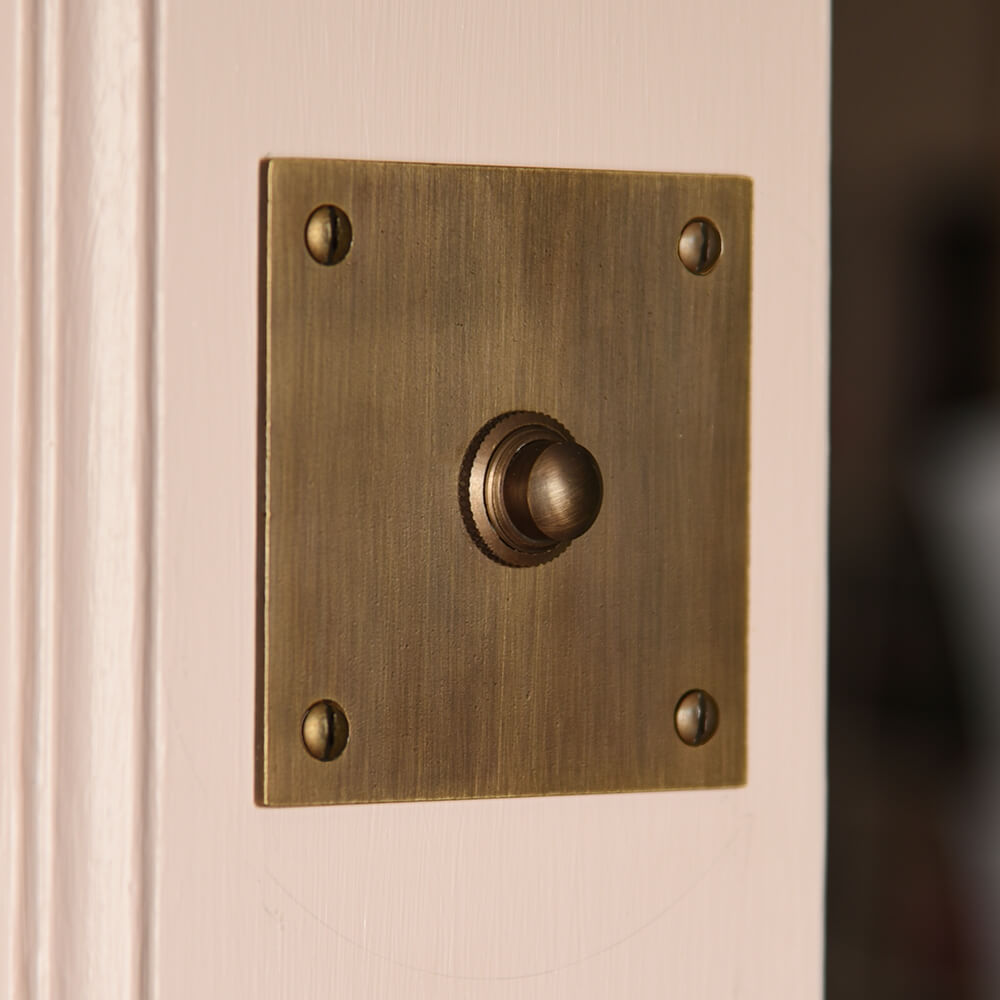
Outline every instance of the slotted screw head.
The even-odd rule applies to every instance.
[[[332,266],[344,259],[351,247],[353,236],[351,223],[345,212],[337,206],[327,204],[317,207],[310,215],[306,225],[305,240],[308,251],[317,263],[327,266]]]
[[[722,253],[722,238],[719,230],[713,222],[704,218],[696,218],[687,223],[681,233],[678,245],[678,254],[685,267],[694,274],[701,276],[709,273],[717,263]]]
[[[305,714],[302,725],[302,739],[307,750],[315,759],[326,762],[330,761],[340,756],[346,747],[349,736],[349,727],[347,718],[341,707],[328,700],[322,700],[313,704]]]
[[[690,746],[701,746],[710,740],[717,730],[719,719],[718,705],[710,694],[700,689],[696,689],[686,693],[677,704],[675,711],[675,728],[681,740]]]

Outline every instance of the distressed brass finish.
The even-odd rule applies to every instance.
[[[260,804],[284,805],[647,790],[733,785],[745,781],[751,183],[735,177],[272,159],[263,169],[260,584],[256,794]],[[471,537],[470,467],[500,418],[525,411],[552,420],[496,481],[518,545],[562,548],[556,558],[525,568],[487,559]],[[692,691],[711,692],[718,709],[715,736],[695,747],[678,738],[677,706]],[[693,273],[679,255],[679,236],[691,220],[711,220],[725,249],[707,273]],[[563,515],[542,510],[586,465],[579,451],[547,450],[573,438],[589,451],[604,487],[602,506],[591,479]],[[329,242],[344,246],[332,219],[309,244],[307,221],[322,206],[337,206],[351,226],[350,252],[328,267]],[[344,736],[333,710],[350,719],[350,736],[334,759],[324,759]],[[560,523],[571,535],[599,508],[597,519],[568,548]],[[484,453],[487,466],[510,427]]]

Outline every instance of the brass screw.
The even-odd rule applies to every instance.
[[[714,223],[704,218],[696,218],[687,223],[681,233],[678,245],[678,254],[685,267],[695,275],[707,275],[719,260],[723,249],[721,234]]]
[[[718,727],[719,713],[717,704],[712,696],[703,690],[696,689],[688,692],[680,699],[675,710],[675,728],[681,740],[691,746],[701,746],[712,738]]]
[[[352,228],[349,218],[343,210],[336,206],[327,204],[318,207],[310,215],[306,225],[305,238],[306,246],[314,260],[323,265],[330,266],[338,263],[345,258],[352,245]]]
[[[321,700],[312,705],[305,714],[302,724],[302,739],[307,750],[315,759],[326,762],[333,760],[342,754],[348,742],[349,736],[349,727],[347,718],[341,707],[329,700]]]

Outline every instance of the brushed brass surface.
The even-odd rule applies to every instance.
[[[734,177],[289,159],[263,166],[260,505],[256,797],[259,804],[286,805],[625,791],[734,785],[745,782],[751,182]],[[514,568],[486,558],[467,530],[468,502],[460,493],[476,431],[517,410],[550,414],[593,454],[603,480],[603,507],[589,530],[544,565]],[[695,690],[710,692],[718,709],[718,731],[699,747],[682,743],[674,719],[682,697]],[[690,220],[709,220],[721,235],[721,255],[707,273],[693,273],[679,255],[678,240]],[[323,206],[336,206],[351,226],[349,251],[332,267],[313,255],[338,228],[326,223],[307,240],[307,221]],[[318,704],[333,705],[350,721],[350,739],[327,761],[338,731],[329,710],[306,721]]]

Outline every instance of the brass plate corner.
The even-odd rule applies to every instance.
[[[752,184],[740,177],[288,159],[276,159],[262,167],[262,324],[256,798],[266,806],[632,791],[737,785],[746,778],[749,319]],[[468,530],[459,495],[463,461],[478,430],[514,410],[549,414],[591,451],[603,474],[604,503],[591,529],[544,564],[513,568],[487,558]],[[714,225],[722,238],[701,255],[692,219]],[[717,733],[702,731],[705,704]]]

